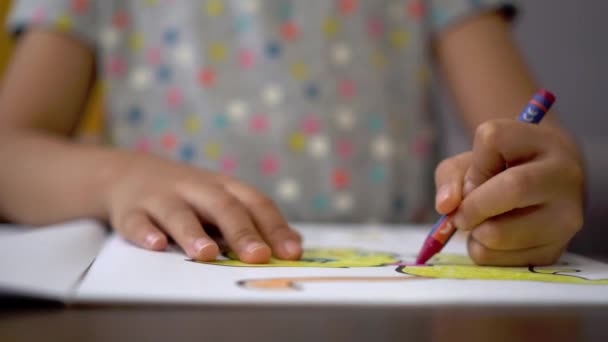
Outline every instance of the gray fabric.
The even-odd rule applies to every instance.
[[[97,49],[100,73],[107,91],[108,133],[111,143],[120,147],[153,153],[232,175],[254,186],[274,199],[288,219],[294,221],[426,221],[432,212],[435,124],[431,115],[429,39],[433,33],[473,13],[503,6],[503,1],[432,0],[427,2],[386,0],[364,1],[278,1],[233,0],[229,1],[142,0],[124,1],[61,1],[23,0],[17,2],[9,23],[11,31],[36,24],[71,33]]]

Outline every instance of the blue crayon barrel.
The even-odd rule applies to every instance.
[[[542,89],[537,92],[522,111],[519,116],[519,120],[523,122],[531,123],[536,124],[540,122],[545,114],[546,114],[553,104],[555,100],[555,96],[550,92],[544,89]]]

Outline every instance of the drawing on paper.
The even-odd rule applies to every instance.
[[[397,276],[357,276],[335,277],[330,276],[308,277],[297,277],[250,279],[241,280],[237,283],[241,288],[264,290],[297,290],[302,288],[303,284],[312,283],[351,282],[396,282],[438,279],[485,280],[505,280],[562,283],[569,284],[608,285],[608,279],[589,279],[582,275],[581,271],[564,263],[547,267],[491,267],[475,265],[468,256],[452,254],[440,254],[436,256],[426,265],[414,265],[404,264],[402,260],[412,260],[414,256],[402,257],[393,253],[377,252],[351,248],[317,248],[306,249],[301,260],[297,261],[290,261],[274,259],[268,264],[254,265],[244,263],[237,260],[234,254],[226,254],[227,259],[206,263],[221,266],[244,267],[311,267],[334,268],[367,267],[396,267]]]
[[[608,279],[590,279],[583,276],[579,270],[564,263],[542,267],[531,266],[527,267],[502,267],[476,266],[468,256],[449,254],[439,254],[432,259],[429,266],[419,265],[397,267],[396,271],[404,274],[429,278],[458,279],[487,280],[517,280],[547,282],[558,283],[581,284],[591,284],[608,285]]]
[[[302,277],[280,278],[256,279],[248,279],[239,281],[237,285],[243,288],[259,290],[268,290],[281,291],[302,290],[302,284],[311,283],[324,283],[345,282],[349,283],[368,282],[374,283],[381,282],[400,282],[417,280],[430,279],[425,277],[415,276],[362,276],[358,277],[354,276],[342,277],[334,277],[327,276],[323,277]]]
[[[247,264],[239,261],[234,253],[224,254],[227,259],[210,262],[205,263],[226,266],[245,267],[312,267],[335,268],[369,267],[380,266],[384,266],[398,263],[402,260],[399,255],[392,253],[373,251],[351,248],[314,248],[310,249],[305,249],[300,260],[294,261],[272,258],[268,264]]]

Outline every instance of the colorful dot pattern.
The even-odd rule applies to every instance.
[[[28,25],[43,25],[68,34],[73,34],[97,49],[100,69],[107,95],[109,132],[113,145],[145,153],[152,153],[231,175],[251,184],[272,197],[290,220],[321,221],[381,221],[426,220],[432,208],[435,131],[429,106],[431,70],[428,40],[432,33],[474,12],[507,6],[507,2],[495,0],[276,0],[272,1],[252,0],[22,0],[15,3],[8,27],[15,29]]]

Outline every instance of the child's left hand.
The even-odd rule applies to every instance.
[[[584,169],[582,159],[573,142],[554,127],[533,125],[512,120],[502,119],[487,122],[477,128],[472,151],[446,159],[437,167],[435,176],[437,189],[436,202],[437,211],[443,214],[454,212],[453,223],[461,230],[469,231],[468,250],[471,257],[476,263],[486,265],[545,265],[553,263],[559,258],[569,241],[583,225]]]

